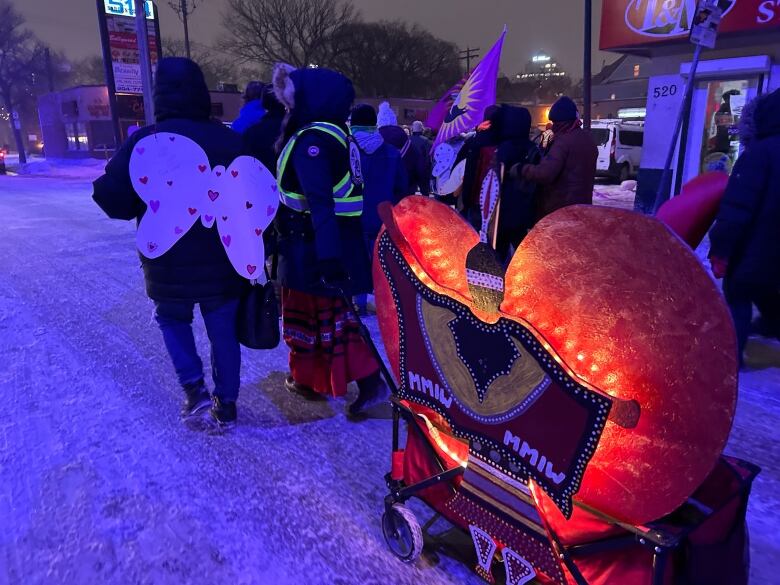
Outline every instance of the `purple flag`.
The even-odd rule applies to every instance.
[[[426,121],[426,126],[438,131],[443,124],[446,116],[467,80],[467,75],[462,78],[452,87],[447,91],[430,112]]]
[[[485,109],[496,103],[496,86],[503,43],[506,33],[506,27],[497,42],[480,62],[468,78],[446,113],[433,147],[464,132],[471,131],[483,121]]]

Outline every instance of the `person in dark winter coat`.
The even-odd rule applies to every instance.
[[[455,164],[465,159],[466,163],[461,198],[462,215],[478,230],[480,227],[481,221],[479,209],[479,202],[482,179],[493,161],[496,149],[500,140],[500,134],[498,130],[498,119],[501,108],[497,104],[486,108],[483,121],[477,129],[475,134],[467,139],[457,156]]]
[[[263,91],[262,104],[265,114],[259,121],[248,128],[243,134],[243,147],[245,153],[256,158],[275,175],[277,162],[277,143],[281,134],[281,129],[285,114],[285,108],[277,99],[271,86],[266,86]]]
[[[552,146],[539,165],[525,164],[515,172],[525,180],[540,184],[541,188],[537,200],[538,220],[559,209],[574,204],[592,204],[592,200],[598,154],[598,149],[590,133],[583,130],[576,106],[570,98],[563,96],[551,108],[549,117],[553,124],[553,139]]]
[[[372,106],[363,103],[353,109],[351,117],[351,132],[358,145],[364,182],[363,194],[364,200],[362,219],[363,228],[369,252],[373,253],[374,243],[382,225],[377,209],[382,202],[389,202],[395,205],[408,194],[408,177],[399,150],[386,142],[376,127],[376,112]]]
[[[424,148],[414,144],[413,139],[397,122],[397,118],[387,102],[383,102],[380,106],[377,123],[380,134],[386,142],[400,151],[408,179],[408,185],[405,190],[407,194],[419,193],[426,196],[430,195],[431,171],[430,153],[426,153]]]
[[[196,350],[191,326],[195,304],[199,305],[211,343],[212,372],[214,384],[212,415],[219,423],[229,424],[235,421],[240,379],[240,348],[236,331],[236,322],[239,300],[246,283],[234,270],[222,245],[216,228],[206,228],[199,221],[167,252],[155,260],[140,256],[148,294],[155,304],[155,317],[162,331],[165,343],[186,396],[183,415],[189,417],[207,408],[212,401],[205,386],[202,364]],[[155,124],[138,130],[126,141],[107,165],[104,174],[94,182],[93,199],[110,218],[140,221],[147,209],[132,187],[128,166],[134,147],[141,139],[155,132],[169,132],[184,136],[196,142],[206,153],[212,166],[221,165],[226,167],[241,154],[241,137],[221,124],[210,120],[211,110],[210,96],[201,71],[195,63],[183,58],[165,58],[158,63],[154,88]]]
[[[264,84],[258,81],[252,81],[247,85],[243,97],[245,104],[241,109],[238,118],[232,123],[231,128],[237,132],[241,133],[245,132],[248,128],[257,123],[262,119],[266,112],[263,103]]]
[[[374,246],[382,224],[377,207],[384,202],[389,202],[395,205],[408,193],[408,178],[399,150],[384,141],[376,126],[377,114],[373,107],[367,104],[362,104],[353,108],[351,116],[351,132],[360,150],[360,160],[364,183],[363,190],[364,203],[362,217],[362,223],[368,254],[373,255]],[[367,298],[364,294],[356,296],[356,303],[360,314],[367,314]]]
[[[289,110],[283,129],[277,176],[282,204],[276,218],[279,256],[279,274],[282,286],[284,338],[290,349],[290,374],[285,385],[289,391],[310,398],[326,395],[344,396],[349,382],[357,381],[359,396],[347,410],[352,417],[381,400],[386,389],[379,373],[379,365],[360,333],[359,324],[346,297],[368,292],[371,288],[370,262],[363,236],[361,217],[363,204],[359,155],[351,141],[346,124],[354,96],[353,84],[342,75],[324,68],[293,69],[278,64],[274,72],[274,86],[277,97]]]
[[[740,361],[750,332],[753,305],[758,306],[762,319],[762,333],[780,338],[780,120],[780,89],[745,106],[740,126],[740,133],[745,149],[733,169],[715,224],[710,233],[711,248],[710,255],[715,277],[724,278],[724,292],[732,313],[737,334]]]
[[[243,134],[243,153],[258,159],[275,177],[277,169],[277,143],[280,137],[286,108],[277,100],[272,86],[268,85],[263,88],[262,105],[266,114],[255,124],[249,127]],[[269,257],[277,253],[276,241],[276,229],[268,229],[263,232],[264,250]],[[272,279],[277,275],[272,274]]]
[[[495,130],[498,140],[496,155],[497,163],[503,167],[504,174],[501,186],[501,197],[498,232],[496,250],[502,262],[507,262],[511,248],[516,249],[529,230],[533,227],[536,217],[536,185],[528,181],[515,181],[510,176],[510,169],[517,164],[538,164],[541,157],[539,150],[530,139],[530,132],[532,120],[530,112],[525,108],[503,105],[495,116],[496,126]]]

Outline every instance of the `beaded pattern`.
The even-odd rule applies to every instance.
[[[537,360],[547,376],[542,387],[535,389],[523,403],[499,419],[494,418],[489,422],[464,408],[453,393],[457,406],[477,422],[488,424],[509,421],[540,396],[553,381],[574,400],[587,407],[592,414],[589,436],[585,437],[577,450],[577,456],[567,473],[567,479],[562,490],[553,490],[547,477],[540,473],[533,465],[529,465],[515,453],[499,442],[459,425],[453,426],[450,409],[444,408],[439,402],[420,392],[412,392],[408,385],[407,352],[405,332],[405,317],[402,310],[397,311],[400,336],[399,360],[402,377],[398,394],[401,398],[430,408],[443,416],[452,427],[454,435],[470,441],[470,454],[491,465],[497,465],[505,473],[514,479],[526,484],[531,476],[551,498],[568,519],[572,515],[572,497],[579,489],[585,469],[599,442],[611,405],[610,399],[588,389],[574,381],[526,328],[516,322],[502,317],[494,326],[519,340],[526,351]],[[447,308],[457,314],[471,313],[467,306],[428,288],[418,279],[387,232],[380,237],[379,252],[379,263],[389,283],[395,306],[402,307],[397,285],[391,274],[388,259],[392,258],[416,291],[418,306],[420,297],[433,304]],[[430,339],[425,338],[425,344],[434,367],[446,388],[446,378],[442,374],[441,366],[431,355]],[[474,449],[476,443],[482,449]]]

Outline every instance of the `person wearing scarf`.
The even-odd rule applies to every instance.
[[[549,152],[538,165],[523,164],[518,174],[516,169],[514,174],[541,186],[538,192],[536,205],[538,220],[561,208],[576,204],[592,204],[592,198],[598,154],[598,149],[590,133],[584,130],[575,103],[569,98],[565,96],[558,99],[550,109],[549,118],[552,123],[554,138]]]

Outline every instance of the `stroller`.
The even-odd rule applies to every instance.
[[[546,520],[537,514],[538,526],[548,535],[550,555],[560,564],[549,566],[546,573],[534,568],[536,582],[550,584],[602,585],[611,584],[662,585],[674,583],[739,585],[748,583],[749,553],[745,514],[751,486],[760,469],[736,458],[722,457],[713,472],[685,504],[666,517],[645,526],[627,525],[589,508],[577,504],[572,519],[567,521],[549,500],[542,497],[539,508]],[[382,518],[383,534],[390,550],[403,562],[413,562],[422,554],[425,531],[441,516],[462,529],[469,530],[460,517],[450,511],[463,481],[468,448],[462,441],[449,433],[445,422],[429,409],[393,398],[393,443],[391,471],[385,477],[389,489]],[[503,568],[506,584],[528,583],[531,573],[513,574],[512,557],[504,553],[503,543],[495,542],[497,554],[487,563],[477,567],[477,573],[491,583],[490,569]],[[433,518],[423,526],[405,503],[415,496],[436,512]],[[407,425],[407,442],[402,447],[399,438],[401,421]]]
[[[364,335],[380,363],[385,378],[392,390],[393,426],[391,468],[385,479],[389,490],[382,519],[383,534],[391,551],[403,562],[412,562],[422,554],[424,536],[439,516],[471,534],[478,562],[475,571],[488,582],[495,582],[493,571],[502,566],[506,584],[519,585],[530,582],[564,585],[698,583],[733,585],[747,582],[748,564],[745,512],[752,482],[759,470],[754,465],[724,456],[701,485],[677,510],[655,521],[641,526],[628,524],[576,501],[570,517],[566,519],[551,498],[532,481],[526,485],[470,452],[470,443],[455,436],[447,420],[423,400],[409,399],[409,393],[400,391],[364,326]],[[406,503],[415,496],[435,511],[434,519],[422,525]],[[406,443],[401,445],[401,421],[407,426]]]

